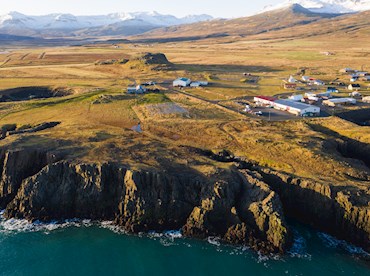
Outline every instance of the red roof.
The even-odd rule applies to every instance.
[[[272,101],[273,102],[277,100],[277,98],[266,96],[257,96],[254,98],[264,99],[262,100]]]

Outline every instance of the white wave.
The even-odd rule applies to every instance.
[[[93,225],[92,221],[87,219],[73,219],[67,220],[60,222],[56,221],[52,221],[47,223],[38,221],[32,222],[32,223],[24,219],[3,219],[3,217],[0,221],[0,232],[9,234],[13,233],[26,232],[43,232],[48,234],[52,231],[69,227],[89,227]]]
[[[211,236],[207,238],[208,243],[213,244],[211,245],[219,246],[221,245],[220,240],[220,238],[218,237],[213,237]]]
[[[337,239],[334,237],[328,234],[320,232],[317,233],[317,234],[319,238],[323,241],[324,245],[331,248],[342,249],[351,254],[358,255],[363,255],[369,257],[370,257],[370,254],[361,248],[351,244],[345,241]]]

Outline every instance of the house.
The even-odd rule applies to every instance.
[[[301,78],[303,82],[309,82],[310,81],[310,77],[308,76],[302,76],[302,78]]]
[[[288,83],[295,83],[298,81],[292,76],[290,76],[288,80]]]
[[[348,90],[352,90],[350,91],[355,90],[359,90],[361,88],[360,84],[351,84],[348,86]]]
[[[362,101],[366,103],[370,103],[370,96],[365,96],[367,97],[363,97],[362,100]]]
[[[351,73],[356,71],[350,68],[344,68],[340,70],[340,73]]]
[[[334,107],[338,105],[355,104],[357,103],[356,99],[352,98],[337,98],[333,99],[330,99],[323,101],[323,105],[330,106],[330,107]]]
[[[174,81],[173,82],[173,86],[176,87],[186,87],[190,85],[191,84],[191,80],[187,78],[179,78]]]
[[[297,95],[293,95],[288,98],[290,100],[299,102],[300,101],[303,99],[303,95],[299,94]]]
[[[365,76],[361,77],[361,80],[364,81],[370,81],[370,75]]]
[[[275,100],[277,100],[276,98],[267,96],[257,96],[255,97],[254,98],[254,103],[255,101],[256,105],[263,106],[272,106]]]
[[[339,92],[337,88],[333,87],[327,87],[327,91],[325,92],[332,93],[338,93]]]
[[[319,115],[321,111],[319,107],[299,102],[297,102],[290,100],[279,99],[279,100],[274,101],[273,107],[276,109],[286,111],[297,116],[312,116]]]
[[[288,89],[287,90],[291,89],[295,90],[297,88],[297,84],[295,83],[290,83],[286,82],[285,84],[284,82],[284,89]]]
[[[135,86],[137,87],[128,87],[127,89],[127,93],[130,94],[142,94],[146,92],[147,90],[140,85]]]

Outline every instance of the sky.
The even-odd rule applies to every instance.
[[[15,11],[29,15],[42,15],[52,13],[70,13],[76,15],[99,15],[118,12],[151,11],[156,11],[162,14],[171,14],[180,17],[192,14],[208,14],[215,17],[228,18],[245,16],[253,14],[260,11],[267,5],[272,5],[283,2],[283,0],[260,0],[256,1],[240,0],[0,0],[0,14],[4,14],[10,11]]]

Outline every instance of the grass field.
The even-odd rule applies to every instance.
[[[232,43],[210,40],[193,42],[154,44],[150,46],[150,52],[163,52],[172,64],[168,69],[158,70],[135,60],[124,65],[94,65],[95,61],[128,58],[148,51],[148,45],[138,44],[134,47],[130,44],[122,44],[120,49],[114,49],[109,45],[81,47],[40,48],[12,50],[8,53],[0,55],[0,90],[17,87],[36,86],[63,87],[74,91],[73,95],[65,97],[0,103],[0,124],[34,125],[51,121],[62,122],[57,127],[34,134],[15,135],[2,140],[1,144],[15,147],[36,146],[64,152],[71,158],[87,161],[118,161],[133,167],[173,167],[185,165],[205,173],[217,166],[208,159],[189,153],[182,146],[205,148],[216,151],[226,149],[268,167],[321,181],[333,181],[337,183],[354,183],[361,186],[361,182],[348,178],[348,170],[353,175],[359,174],[363,167],[345,158],[335,151],[327,151],[325,142],[336,138],[316,130],[311,125],[319,125],[346,137],[370,144],[370,127],[360,127],[336,118],[317,119],[283,122],[268,122],[238,114],[216,105],[218,101],[233,105],[233,99],[258,95],[276,95],[292,92],[282,89],[282,80],[296,74],[299,68],[305,67],[308,75],[328,81],[338,78],[347,82],[347,77],[337,73],[342,67],[367,68],[368,60],[361,59],[361,53],[368,51],[370,46],[356,47],[345,42],[341,43],[327,41],[323,44],[314,40],[303,39],[292,41],[238,41]],[[183,94],[173,90],[169,84],[173,79],[183,76],[196,80],[206,80],[210,82],[210,87],[185,89]],[[124,95],[125,87],[146,81],[156,81],[161,92],[156,94],[136,95]],[[140,121],[144,133],[136,133],[130,129]],[[324,56],[321,52],[328,50],[335,52],[335,56]],[[252,74],[253,83],[244,73]],[[369,90],[363,89],[362,94],[369,94]],[[367,83],[360,82],[365,89]],[[346,95],[347,91],[343,90],[341,95]],[[352,54],[348,55],[349,46]]]

